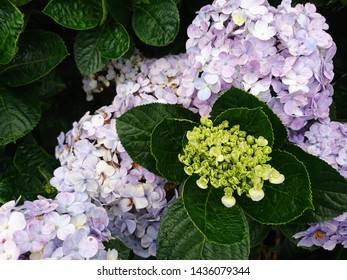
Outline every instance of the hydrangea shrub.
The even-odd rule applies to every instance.
[[[187,26],[187,39],[184,52],[149,59],[137,49],[127,58],[121,58],[131,46],[127,21],[131,20],[136,37],[148,45],[162,46],[172,42],[178,31],[178,9],[182,4],[171,1],[132,1],[119,11],[111,1],[85,3],[84,16],[73,20],[65,17],[60,8],[66,1],[53,0],[42,11],[65,28],[78,30],[74,45],[74,58],[78,69],[84,76],[82,83],[89,102],[105,91],[114,91],[106,106],[89,110],[65,133],[59,135],[55,153],[60,165],[51,175],[34,153],[19,150],[14,162],[21,175],[39,186],[43,177],[46,183],[43,192],[50,196],[20,202],[17,198],[0,206],[0,258],[5,259],[118,259],[122,254],[122,246],[112,247],[112,239],[120,240],[136,255],[144,258],[173,259],[247,259],[258,244],[263,241],[271,229],[279,230],[300,247],[318,246],[330,251],[341,245],[347,247],[345,229],[347,205],[346,170],[346,127],[344,123],[330,120],[332,112],[334,68],[332,62],[337,49],[328,29],[326,21],[313,4],[294,4],[286,0],[277,6],[263,0],[216,0],[200,9]],[[19,51],[14,60],[0,69],[0,79],[15,87],[35,81],[45,75],[66,56],[66,49],[57,35],[35,31],[36,36],[24,36],[18,41]],[[23,61],[34,67],[31,56],[20,57],[25,40],[50,37],[60,42],[61,53],[47,62],[48,68],[41,67],[41,76],[25,75],[22,80],[15,78],[15,60]],[[20,159],[33,156],[38,165],[33,176],[26,174]],[[3,8],[18,18],[16,33],[21,32],[21,11],[6,0]],[[21,118],[28,118],[41,109],[24,107]],[[3,144],[25,134],[24,130],[19,133],[0,137]],[[155,30],[159,22],[163,27],[157,38],[149,35],[143,30]],[[0,192],[10,184],[15,181],[15,176],[3,181],[0,175]],[[13,93],[12,89],[4,88],[6,102],[10,104]],[[7,48],[4,64],[16,51]],[[46,83],[53,93],[60,85]],[[68,5],[65,11],[74,14],[73,7]],[[50,49],[42,44],[42,55]],[[44,158],[49,162],[49,157],[37,149]],[[10,106],[14,116],[16,107]],[[165,5],[165,16],[160,12]],[[34,127],[37,120],[27,125]],[[116,37],[120,44],[113,45]],[[15,34],[10,40],[18,40]],[[17,99],[23,103],[20,94]]]

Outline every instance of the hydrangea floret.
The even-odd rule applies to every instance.
[[[272,150],[267,141],[263,136],[255,137],[251,135],[247,135],[247,132],[240,130],[240,125],[235,125],[229,128],[229,123],[226,119],[220,125],[214,126],[212,121],[205,117],[200,118],[201,125],[193,128],[193,130],[187,132],[188,143],[184,148],[182,154],[179,154],[179,160],[185,165],[184,170],[189,176],[195,173],[200,176],[196,184],[203,189],[208,188],[209,182],[214,188],[224,188],[224,195],[221,200],[226,207],[231,207],[237,202],[233,195],[235,191],[240,196],[244,193],[254,201],[260,201],[264,196],[263,185],[266,180],[273,184],[281,184],[284,180],[284,175],[267,163],[271,159],[270,155]]]

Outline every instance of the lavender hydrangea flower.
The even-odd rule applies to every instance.
[[[284,1],[276,8],[271,6],[265,0],[243,1],[231,0],[227,1],[215,1],[210,5],[203,7],[188,28],[188,40],[186,44],[188,57],[186,69],[183,73],[183,79],[192,79],[192,83],[184,83],[182,91],[190,92],[193,100],[209,101],[214,95],[219,94],[232,86],[238,87],[250,92],[266,102],[278,115],[291,132],[300,130],[307,125],[309,120],[327,121],[331,102],[332,90],[330,86],[333,76],[332,59],[336,51],[336,47],[327,31],[328,27],[323,16],[317,13],[315,6],[311,4],[291,6],[291,1]],[[319,99],[320,110],[313,104]],[[211,107],[203,112],[208,115]]]
[[[327,123],[314,123],[303,135],[303,137],[298,137],[294,140],[299,146],[309,153],[317,156],[328,163],[338,171],[343,176],[347,179],[347,167],[346,162],[347,156],[346,152],[347,140],[347,123],[331,122]],[[347,249],[347,212],[338,217],[322,223],[311,224],[307,230],[294,235],[294,237],[300,239],[297,246],[303,246],[310,247],[314,245],[322,247],[327,250],[333,250],[337,244],[340,244]]]
[[[133,162],[120,143],[116,130],[116,117],[130,106],[120,107],[114,106],[119,100],[116,95],[115,100],[111,106],[101,108],[93,114],[87,112],[79,121],[75,123],[73,129],[59,136],[56,154],[62,165],[56,169],[50,182],[59,192],[56,198],[58,211],[72,215],[70,223],[75,226],[79,225],[88,226],[90,236],[94,237],[98,242],[109,238],[109,231],[132,249],[136,248],[138,254],[145,257],[155,254],[155,239],[152,246],[142,246],[139,232],[144,231],[155,223],[159,223],[167,207],[166,193],[164,189],[165,181],[159,177]],[[148,66],[147,72],[158,81],[166,78],[162,76],[166,71],[174,75],[177,71],[171,68],[170,60],[162,59],[157,65],[158,71]],[[148,102],[146,98],[142,99],[130,90],[129,95],[137,98],[137,103]],[[69,232],[70,228],[60,224],[62,228],[59,235]],[[102,207],[95,211],[95,205]],[[56,253],[61,257],[61,249]],[[53,223],[53,227],[57,228],[57,224]],[[69,257],[79,257],[77,254]],[[63,250],[64,256],[67,250]],[[89,213],[94,213],[89,217]]]
[[[105,209],[97,206],[87,201],[83,195],[70,193],[73,197],[69,197],[64,193],[58,193],[59,199],[46,199],[40,196],[35,201],[31,202],[27,201],[22,206],[16,206],[16,202],[12,201],[0,207],[0,259],[99,259],[112,258],[118,256],[115,250],[106,252],[102,242],[110,240],[111,234],[107,227],[109,220]],[[66,211],[69,207],[75,211]],[[74,202],[79,204],[73,206]],[[83,208],[79,203],[83,204]]]

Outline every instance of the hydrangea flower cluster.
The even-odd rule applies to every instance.
[[[341,175],[347,178],[347,123],[331,122],[324,124],[320,123],[316,123],[312,124],[308,130],[304,134],[304,139],[301,141],[297,141],[299,146],[309,153],[319,157],[320,159],[324,160],[337,170],[338,170]]]
[[[257,96],[271,107],[289,129],[295,131],[299,130],[305,126],[309,120],[327,121],[329,116],[329,106],[332,102],[333,89],[330,83],[334,77],[332,59],[336,51],[336,47],[331,37],[326,31],[328,27],[323,16],[317,13],[314,4],[299,4],[291,8],[291,0],[284,0],[277,8],[270,6],[266,0],[216,0],[210,5],[204,6],[188,28],[188,39],[186,46],[188,56],[187,65],[182,78],[182,92],[194,99],[197,95],[200,105],[204,104],[210,108],[217,95],[233,86],[246,90]],[[205,108],[204,115],[210,111]]]
[[[224,188],[224,195],[221,200],[226,207],[231,207],[237,202],[233,195],[234,191],[240,196],[244,193],[254,201],[259,201],[264,197],[263,184],[265,180],[269,180],[270,183],[279,184],[284,181],[284,176],[270,165],[265,163],[271,159],[270,154],[272,150],[265,138],[261,136],[257,137],[252,136],[241,130],[239,125],[235,125],[229,129],[229,122],[225,120],[217,126],[213,126],[212,121],[203,116],[200,121],[201,125],[187,132],[188,143],[183,150],[183,154],[179,154],[179,160],[185,164],[184,170],[189,176],[195,173],[200,176],[196,183],[201,189],[206,189],[209,182],[214,188]]]
[[[82,193],[94,203],[107,211],[109,221],[108,228],[112,234],[120,239],[138,255],[146,257],[155,255],[157,233],[160,221],[169,204],[166,198],[166,181],[133,162],[120,143],[116,130],[115,106],[101,107],[93,116],[88,111],[79,122],[74,122],[72,130],[59,136],[59,144],[56,149],[56,157],[60,160],[61,166],[54,171],[54,177],[49,181],[59,192],[73,194]]]
[[[313,224],[305,231],[297,233],[292,237],[296,238],[300,238],[302,239],[298,242],[298,246],[310,247],[314,245],[317,246],[322,247],[327,250],[333,250],[337,244],[341,244],[345,248],[347,248],[347,212],[329,221]]]
[[[302,147],[307,152],[317,156],[328,163],[338,171],[343,176],[347,179],[347,123],[343,124],[338,122],[331,122],[326,124],[316,123],[312,124],[310,128],[304,134],[305,138],[300,143],[298,140],[298,145]],[[345,248],[347,248],[347,212],[329,221],[319,223],[311,224],[307,230],[298,233],[293,236],[296,238],[301,238],[297,246],[301,246],[310,247],[314,245],[322,247],[327,250],[333,250],[337,244],[341,244]]]
[[[109,63],[104,71],[83,79],[83,85],[90,99],[92,92],[97,92],[111,84],[115,84],[117,94],[113,103],[115,110],[114,115],[117,117],[131,107],[150,102],[160,102],[181,105],[203,116],[208,116],[212,106],[218,95],[232,86],[238,87],[250,92],[266,102],[281,119],[289,131],[289,140],[299,145],[308,152],[318,156],[336,168],[343,176],[347,177],[346,164],[346,126],[335,122],[329,122],[329,107],[332,102],[333,89],[330,83],[334,77],[332,59],[337,49],[331,37],[326,31],[328,27],[323,16],[317,13],[314,5],[310,4],[291,6],[291,0],[284,0],[277,8],[270,6],[266,0],[216,0],[211,4],[202,8],[188,29],[187,53],[175,56],[169,56],[159,59],[147,59],[137,52],[131,59],[122,59]],[[307,235],[314,234],[314,228],[321,226],[316,224],[307,231]],[[318,232],[314,237],[330,236]],[[343,223],[344,215],[334,220]]]
[[[106,251],[102,242],[110,240],[111,236],[110,232],[107,228],[109,220],[105,209],[97,206],[89,201],[88,196],[84,193],[78,193],[60,192],[54,200],[44,198],[40,196],[33,202],[27,201],[21,206],[16,206],[16,201],[11,201],[5,204],[0,207],[0,259],[101,259],[117,259],[119,253],[114,249]]]
[[[148,103],[157,102],[171,104],[180,104],[185,107],[197,112],[197,108],[191,105],[191,98],[181,94],[180,91],[183,70],[185,66],[186,54],[175,55],[171,55],[158,59],[150,59],[146,58],[137,51],[130,59],[121,58],[117,60],[111,61],[102,71],[83,78],[83,87],[87,95],[87,100],[91,99],[93,93],[102,91],[103,87],[107,87],[114,83],[116,90],[116,95],[113,102],[115,109],[114,115],[118,117],[129,109],[135,106]],[[101,86],[99,81],[103,81]]]

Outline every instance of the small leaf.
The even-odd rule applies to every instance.
[[[274,137],[271,123],[266,115],[260,107],[252,109],[244,108],[232,108],[225,111],[216,117],[214,121],[214,125],[217,125],[221,123],[226,119],[229,123],[229,127],[232,127],[234,125],[240,125],[240,130],[246,131],[248,135],[252,135],[256,137],[263,136],[270,143],[267,145],[272,146],[274,142]]]
[[[291,153],[276,150],[271,153],[272,160],[268,163],[286,177],[282,184],[272,184],[267,181],[264,182],[263,188],[265,195],[262,200],[255,202],[244,195],[236,198],[243,210],[252,218],[260,223],[276,225],[277,224],[285,224],[299,217],[308,209],[313,209],[309,177],[304,164],[298,160]]]
[[[85,30],[94,28],[98,25],[102,17],[102,8],[101,1],[91,0],[86,1],[84,0],[51,0],[47,5],[43,11],[47,15],[59,24],[67,28],[78,30]]]
[[[6,85],[14,87],[25,85],[35,81],[46,75],[62,61],[68,54],[63,40],[56,34],[52,32],[42,31],[34,30],[36,31],[25,31],[20,37],[18,44],[19,49],[12,61],[3,68],[0,74],[0,78]]]
[[[128,34],[124,27],[120,24],[114,24],[109,26],[102,30],[99,41],[98,39],[97,49],[102,56],[109,59],[116,59],[121,57],[128,51],[130,44],[130,39]]]
[[[180,198],[172,204],[165,215],[161,223],[158,235],[157,244],[157,259],[172,260],[181,260],[185,259],[192,260],[231,260],[233,259],[244,260],[248,258],[250,250],[249,236],[246,234],[244,239],[238,244],[228,246],[224,246],[209,242],[194,225],[184,209],[182,199]]]
[[[238,88],[233,87],[227,91],[217,99],[213,106],[211,114],[213,120],[224,111],[231,108],[244,107],[251,109],[261,107],[271,122],[275,137],[274,142],[274,148],[280,148],[286,143],[288,138],[286,129],[279,118],[265,103],[260,100],[255,96]]]
[[[14,142],[25,135],[29,132],[36,126],[40,119],[41,114],[39,104],[36,99],[31,98],[30,96],[23,98],[22,96],[13,94],[9,89],[0,86],[0,145],[5,145],[9,143]]]
[[[5,64],[9,63],[16,53],[17,51],[17,41],[21,32],[23,31],[24,21],[24,16],[17,7],[13,5],[9,0],[5,0],[0,2],[0,22],[1,20],[0,29],[0,64]]]
[[[20,196],[24,202],[24,200],[36,200],[38,195],[45,195],[46,193],[44,189],[44,186],[40,180],[36,177],[30,174],[18,174],[20,175],[11,176],[4,179],[0,181],[0,204],[12,200],[17,200]]]
[[[224,194],[223,190],[210,186],[206,189],[202,189],[197,186],[196,181],[199,178],[196,176],[190,176],[184,184],[182,195],[185,209],[194,224],[205,237],[208,241],[222,245],[232,245],[240,242],[245,238],[247,229],[247,224],[245,216],[240,207],[236,205],[230,208],[225,207],[222,203],[221,200]]]
[[[198,126],[199,124],[188,120],[180,119],[182,120],[172,119],[165,119],[155,127],[151,136],[151,147],[152,153],[155,158],[157,163],[156,166],[161,175],[169,181],[173,183],[182,183],[189,177],[184,171],[184,164],[179,161],[178,154],[182,152],[183,149],[182,144],[188,130],[192,130],[194,126]]]
[[[50,173],[52,178],[54,169],[57,167],[57,161],[38,145],[31,144],[27,144],[19,147],[16,152],[14,158],[14,162],[15,166],[19,172],[19,173],[23,174],[27,173],[35,176],[41,179],[43,174]]]
[[[156,168],[156,162],[154,157],[151,152],[151,134],[155,127],[165,118],[169,118],[186,119],[195,122],[199,122],[199,116],[190,111],[189,110],[177,105],[172,105],[155,103],[134,107],[126,112],[117,119],[117,132],[123,146],[133,160],[153,173],[160,174]]]
[[[306,211],[299,219],[295,220],[295,223],[306,223],[319,222],[334,218],[347,211],[347,180],[342,176],[331,166],[326,162],[313,155],[307,153],[297,146],[291,145],[286,145],[284,148],[295,156],[306,165],[306,168],[310,177],[314,211]]]
[[[106,0],[107,7],[114,20],[118,23],[120,23],[124,26],[128,26],[130,20],[131,12],[131,1],[127,0]]]
[[[158,46],[163,46],[167,45],[172,42],[175,38],[179,30],[180,21],[179,18],[179,13],[176,5],[170,0],[151,0],[149,4],[144,4],[136,5],[132,19],[132,25],[134,30],[136,34],[140,39],[140,40],[149,45]]]
[[[77,67],[82,75],[89,75],[94,73],[100,70],[105,66],[108,61],[106,58],[102,57],[100,53],[97,48],[100,38],[100,30],[94,29],[95,30],[82,31],[78,32],[74,44],[74,56]]]

